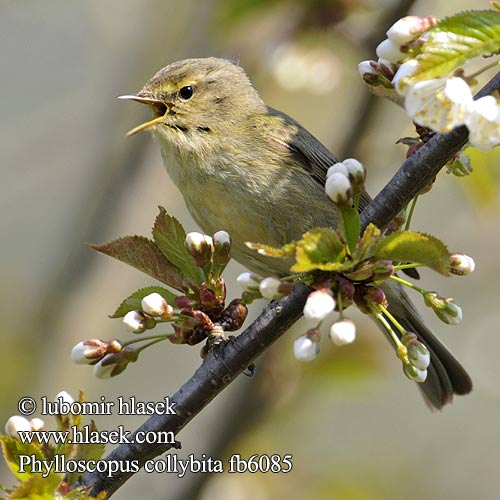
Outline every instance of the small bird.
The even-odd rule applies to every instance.
[[[308,230],[320,226],[337,227],[338,213],[324,192],[327,169],[339,160],[321,142],[291,117],[266,105],[241,67],[225,59],[211,57],[178,61],[158,71],[137,94],[119,97],[150,105],[154,118],[131,130],[127,135],[150,129],[159,143],[167,172],[180,191],[193,218],[205,233],[212,234],[221,229],[228,231],[232,238],[232,257],[252,271],[262,275],[289,273],[291,262],[261,255],[245,246],[247,240],[278,247],[299,238]],[[400,286],[384,287],[392,313],[406,329],[415,333],[431,352],[431,360],[426,381],[418,385],[430,407],[438,409],[451,402],[454,394],[466,394],[472,390],[471,379],[459,362],[425,325]],[[362,195],[361,208],[371,200],[367,194]]]

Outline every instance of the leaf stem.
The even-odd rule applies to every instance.
[[[132,344],[155,339],[155,343],[163,340],[167,340],[167,339],[175,334],[172,333],[170,334],[162,334],[149,336],[145,337],[141,337],[122,343],[122,347],[126,347]]]
[[[397,276],[393,275],[389,278],[418,292],[423,295],[423,294],[427,293],[427,291],[417,286],[412,283]]]
[[[403,264],[395,265],[393,267],[395,271],[406,269],[421,267],[424,267],[425,265],[421,263],[411,263],[407,264]]]
[[[396,352],[398,357],[401,361],[406,362],[407,360],[407,350],[403,343],[402,343],[397,335],[394,331],[390,324],[384,316],[383,311],[385,314],[386,310],[382,311],[372,304],[370,307],[372,313],[375,317],[383,326],[389,334],[394,343],[396,347]]]
[[[377,304],[377,309],[387,317],[395,327],[399,330],[402,335],[406,335],[407,331],[397,320],[388,310],[388,309],[381,305],[381,304]]]
[[[405,230],[408,231],[410,227],[411,222],[419,195],[417,194],[413,199],[411,203],[409,213],[406,222],[405,226]]]

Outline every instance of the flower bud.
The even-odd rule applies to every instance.
[[[428,17],[424,18],[416,16],[407,16],[400,19],[393,24],[386,33],[388,39],[397,45],[401,46],[413,40],[432,27],[436,25],[437,21],[435,17]]]
[[[348,319],[344,318],[333,323],[330,328],[329,335],[333,343],[339,346],[352,343],[355,339],[356,335],[356,328],[354,322]]]
[[[186,235],[185,244],[186,249],[193,257],[198,267],[205,267],[210,262],[214,250],[213,241],[211,237],[207,235],[204,235],[198,232],[191,232]]]
[[[32,418],[30,422],[30,429],[33,431],[40,431],[44,429],[45,424],[43,420],[39,418]]]
[[[345,204],[350,205],[352,202],[351,198],[352,196],[352,187],[348,177],[338,172],[334,173],[327,178],[325,185],[325,191],[327,195],[334,203],[339,204]]]
[[[319,322],[325,318],[328,314],[334,310],[336,303],[330,291],[325,289],[321,289],[310,293],[304,306],[303,313],[305,318]]]
[[[146,322],[146,318],[142,311],[137,311],[129,311],[123,318],[123,323],[126,329],[134,333],[141,333],[145,330],[147,326]]]
[[[319,351],[319,332],[315,329],[311,329],[306,334],[299,337],[294,341],[294,346],[293,346],[295,358],[300,361],[311,361],[318,355]]]
[[[458,253],[450,254],[451,271],[453,274],[460,275],[465,275],[469,274],[473,272],[475,268],[475,263],[472,257],[462,254]]]
[[[354,158],[349,158],[342,161],[343,165],[347,168],[349,178],[354,185],[362,185],[364,182],[366,173],[364,167],[361,162]]]
[[[235,331],[239,329],[243,324],[246,318],[248,313],[248,309],[246,305],[239,299],[235,299],[231,301],[231,302],[221,314],[220,323],[224,331]]]
[[[417,70],[418,64],[417,60],[411,58],[410,60],[402,64],[398,69],[392,80],[394,88],[401,96],[405,96],[408,90],[408,86],[404,80],[409,77]]]
[[[128,346],[115,353],[111,352],[94,365],[93,374],[100,379],[106,379],[117,376],[124,371],[130,362],[136,362],[141,351],[141,347]]]
[[[388,260],[379,260],[374,263],[373,269],[374,273],[373,278],[373,283],[377,285],[383,283],[387,279],[394,274],[394,267],[392,261]]]
[[[221,265],[224,265],[228,263],[230,259],[231,238],[228,232],[224,231],[218,231],[213,235],[214,255],[214,263]]]
[[[284,295],[281,291],[282,282],[278,279],[274,277],[266,277],[260,282],[259,286],[259,290],[262,296],[263,297],[271,300],[280,298]]]
[[[67,404],[70,405],[75,401],[73,397],[66,391],[61,391],[55,396],[54,401],[58,402],[59,399],[63,400],[61,401]]]
[[[401,339],[401,342],[406,346],[407,350],[407,355],[410,362],[413,366],[421,370],[426,370],[430,363],[430,353],[427,347],[418,340],[417,335],[411,332],[407,332]]]
[[[338,289],[342,296],[343,301],[352,299],[353,296],[355,292],[355,287],[351,281],[343,277],[339,276],[338,278],[337,276],[338,285]]]
[[[377,66],[380,74],[384,77],[389,80],[392,80],[395,74],[397,65],[388,60],[383,58],[379,58],[377,62]]]
[[[406,57],[406,54],[401,51],[399,46],[389,39],[385,39],[377,46],[376,51],[377,56],[381,59],[383,59],[396,64]]]
[[[112,377],[112,372],[115,366],[111,365],[103,366],[100,360],[94,367],[93,371],[93,375],[97,378],[102,379],[108,379]]]
[[[242,272],[237,278],[237,282],[243,290],[248,291],[252,291],[258,289],[261,279],[256,274],[249,272]]]
[[[424,295],[424,301],[427,306],[431,307],[440,320],[449,325],[458,325],[462,320],[462,310],[460,306],[454,302],[454,299],[441,297],[436,292],[426,292]]]
[[[361,77],[365,78],[365,76],[377,76],[378,74],[377,67],[377,63],[374,61],[369,60],[365,60],[358,64],[358,70],[361,76]]]
[[[342,162],[338,162],[328,168],[327,175],[326,173],[327,178],[334,174],[335,173],[340,173],[346,177],[350,176],[349,175],[347,167]]]
[[[405,374],[409,379],[419,383],[425,382],[427,375],[427,369],[420,369],[410,363],[405,363],[407,364],[403,364],[403,369]]]
[[[143,298],[141,302],[141,307],[144,312],[152,316],[158,317],[162,317],[165,313],[169,312],[169,306],[167,302],[163,296],[158,293],[151,293]]]
[[[31,425],[29,420],[22,416],[16,415],[10,417],[7,421],[5,425],[5,434],[9,436],[14,438],[18,438],[18,431],[25,432],[31,432]]]
[[[74,363],[79,364],[89,364],[98,359],[102,357],[106,354],[108,344],[98,339],[88,339],[80,342],[73,347],[71,353],[71,359]]]

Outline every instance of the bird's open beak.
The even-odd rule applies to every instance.
[[[129,100],[133,100],[145,104],[149,105],[153,110],[155,117],[151,120],[143,123],[139,125],[128,131],[125,135],[126,138],[161,123],[169,110],[168,106],[164,103],[158,100],[152,98],[144,97],[137,95],[123,95],[118,97],[118,99]]]

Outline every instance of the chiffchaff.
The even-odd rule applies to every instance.
[[[262,100],[241,68],[229,61],[217,58],[180,60],[162,69],[151,78],[137,95],[120,96],[150,105],[153,112],[153,119],[131,130],[128,135],[150,129],[159,143],[167,171],[180,191],[193,218],[208,235],[224,228],[232,237],[232,257],[258,274],[288,273],[290,262],[259,255],[244,244],[248,240],[279,247],[299,237],[308,230],[320,226],[336,227],[339,214],[323,192],[327,168],[338,161],[333,154],[303,127],[287,115],[267,106]],[[453,394],[466,394],[472,389],[470,378],[455,358],[424,324],[401,289],[392,286],[385,288],[391,311],[408,330],[416,332],[432,353],[426,381],[419,385],[431,407],[439,408],[452,400]],[[365,205],[370,199],[364,194],[361,205]]]

